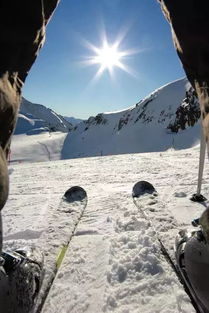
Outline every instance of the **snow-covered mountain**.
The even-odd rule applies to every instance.
[[[127,153],[150,152],[164,151],[170,148],[181,149],[192,147],[199,142],[199,120],[200,114],[198,102],[194,92],[186,78],[171,83],[158,89],[132,107],[122,111],[110,113],[102,113],[78,124],[67,136],[63,147],[62,158],[68,158],[92,156],[120,154]]]
[[[75,126],[84,120],[80,119],[77,118],[64,116],[64,118],[74,126]]]
[[[146,152],[157,152],[167,150],[171,148],[176,150],[189,148],[199,143],[200,131],[200,125],[199,120],[200,114],[199,105],[196,97],[194,91],[186,79],[180,79],[158,89],[132,107],[123,111],[108,113],[102,113],[78,124],[74,128],[63,118],[51,110],[39,105],[33,104],[24,99],[22,105],[16,130],[16,134],[36,134],[47,130],[46,136],[30,136],[31,138],[16,136],[13,137],[12,146],[12,158],[15,160],[23,160],[21,151],[24,150],[24,159],[29,161],[63,159],[94,156]],[[59,136],[48,134],[49,129],[62,132]],[[31,154],[30,151],[36,151],[36,153]],[[62,133],[67,131],[69,129],[71,130],[67,133]]]
[[[18,119],[15,131],[15,134],[25,134],[29,135],[36,134],[46,131],[56,131],[67,132],[73,128],[72,124],[67,121],[64,117],[56,113],[52,110],[44,106],[39,104],[35,104],[29,101],[22,97],[22,101],[21,105]]]

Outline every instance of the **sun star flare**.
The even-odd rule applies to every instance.
[[[89,42],[85,40],[84,42],[86,47],[90,50],[94,52],[94,55],[90,56],[83,62],[82,63],[88,66],[91,65],[99,65],[99,67],[94,77],[94,81],[96,78],[96,80],[100,78],[103,73],[107,70],[109,73],[112,78],[114,73],[114,68],[119,68],[124,71],[133,76],[135,76],[135,75],[132,69],[130,69],[127,65],[123,63],[123,59],[127,56],[138,53],[138,51],[133,50],[129,50],[123,51],[119,49],[120,41],[116,41],[115,43],[111,44],[109,44],[107,38],[105,37],[102,42],[102,46],[99,48],[95,46]]]
[[[95,63],[96,64],[100,64],[102,68],[112,70],[113,67],[116,66],[120,66],[121,63],[120,60],[122,56],[122,53],[118,51],[116,46],[110,46],[107,44],[100,49],[98,49],[98,53],[97,54],[93,59]]]

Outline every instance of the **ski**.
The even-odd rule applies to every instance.
[[[182,247],[181,243],[186,242],[184,237],[184,239],[177,237],[176,248],[171,247],[169,243],[169,238],[175,238],[179,231],[178,223],[168,215],[164,217],[164,221],[158,214],[159,208],[158,198],[158,194],[156,190],[152,184],[147,181],[138,181],[134,186],[132,192],[133,201],[136,206],[140,211],[142,215],[142,217],[148,220],[150,225],[155,231],[158,240],[160,245],[161,250],[163,254],[172,268],[183,285],[185,290],[189,296],[194,307],[198,313],[209,313],[202,304],[196,294],[194,290],[189,282],[187,277],[183,268],[184,244]],[[162,229],[159,230],[159,226],[163,224]],[[182,255],[179,258],[179,253]],[[160,217],[161,218],[160,224],[159,222]],[[179,248],[181,248],[181,253],[179,249]]]
[[[33,312],[37,313],[42,312],[45,302],[55,279],[58,274],[71,240],[73,236],[77,226],[80,220],[87,205],[87,196],[86,192],[81,186],[75,186],[68,189],[63,196],[58,207],[57,211],[59,212],[58,217],[59,215],[64,216],[59,220],[63,221],[63,218],[68,220],[69,222],[67,233],[57,234],[59,243],[59,247],[56,247],[56,255],[54,252],[54,260],[50,261],[49,267],[47,270],[47,260],[44,262],[46,263],[45,268],[46,273],[43,279],[41,290],[40,290],[38,299]],[[50,238],[50,232],[46,233],[46,238]]]

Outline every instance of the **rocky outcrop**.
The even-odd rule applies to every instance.
[[[176,111],[174,121],[169,124],[167,128],[168,129],[172,132],[177,133],[180,131],[178,130],[184,130],[188,127],[193,127],[200,117],[200,109],[199,104],[196,93],[192,87],[187,91],[186,92],[186,96],[182,103]]]

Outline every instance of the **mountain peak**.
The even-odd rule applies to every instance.
[[[56,113],[51,109],[47,108],[43,105],[33,103],[27,100],[23,96],[20,108],[19,115],[15,131],[15,134],[21,134],[25,133],[29,135],[35,134],[47,131],[56,131],[67,132],[73,128],[73,125],[69,122],[62,116]]]

